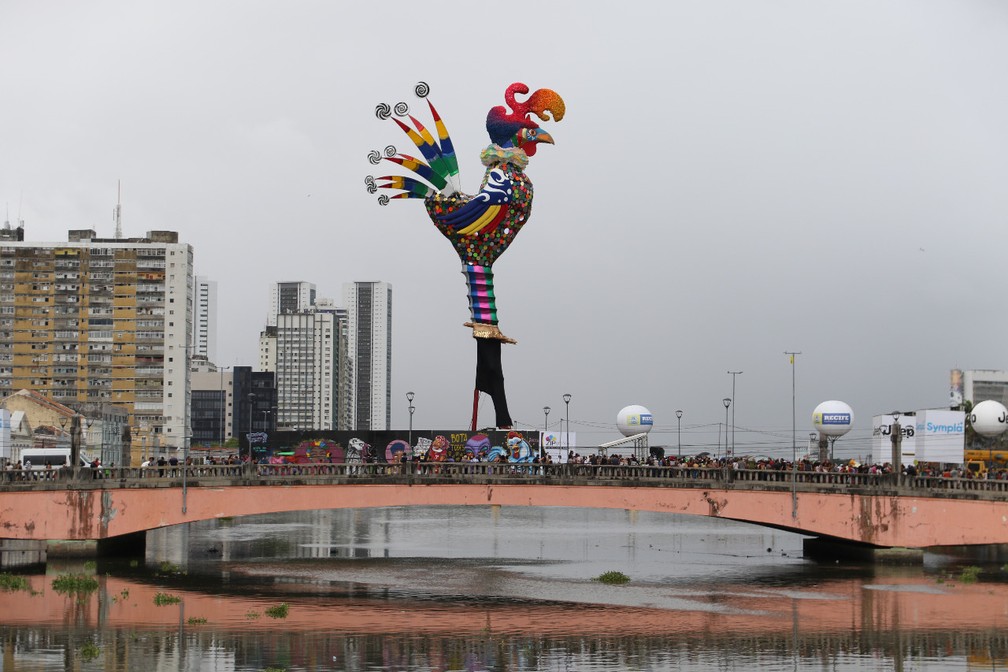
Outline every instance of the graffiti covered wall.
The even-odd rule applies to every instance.
[[[402,460],[449,461],[487,461],[532,462],[540,453],[539,432],[524,433],[504,430],[476,431],[439,430],[387,431],[310,431],[258,433],[242,436],[242,449],[247,450],[251,439],[252,454],[256,460],[280,459],[292,462],[398,462]]]

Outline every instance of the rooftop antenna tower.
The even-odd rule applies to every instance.
[[[115,239],[122,239],[121,212],[121,179],[117,183],[117,204],[114,209],[115,235]]]

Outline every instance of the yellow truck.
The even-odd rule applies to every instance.
[[[965,468],[971,471],[978,476],[985,476],[988,468],[994,468],[1003,469],[1008,468],[1008,450],[1002,449],[985,450],[983,449],[966,449],[964,456],[964,460]]]

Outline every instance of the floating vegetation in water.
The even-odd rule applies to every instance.
[[[202,625],[207,623],[207,619],[204,617],[189,617],[186,622],[190,625]]]
[[[28,580],[23,576],[6,573],[0,573],[0,589],[8,591],[17,591],[22,590],[27,591],[31,590]]]
[[[279,603],[281,604],[270,607],[265,610],[266,615],[275,619],[280,619],[288,617],[289,605],[286,603]]]
[[[160,562],[157,572],[158,574],[167,575],[183,575],[187,572],[180,566],[167,561]]]
[[[981,568],[977,566],[967,566],[962,569],[960,577],[960,581],[963,583],[974,583],[978,581],[981,570]]]
[[[101,653],[100,647],[93,642],[90,641],[83,644],[79,650],[79,653],[83,661],[87,662],[96,659]]]
[[[595,580],[605,584],[614,585],[619,585],[624,584],[630,581],[629,577],[621,572],[617,571],[608,571],[598,576]]]
[[[173,604],[177,604],[181,602],[181,598],[175,595],[158,592],[154,597],[154,604],[157,606],[164,606]]]
[[[250,610],[245,615],[246,619],[251,620],[255,620],[260,618],[261,614],[258,612]]]
[[[97,590],[99,584],[97,580],[93,577],[81,575],[68,574],[58,576],[52,583],[52,586],[55,591],[62,594],[75,594],[82,596],[89,594]]]

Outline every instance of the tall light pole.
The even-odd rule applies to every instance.
[[[539,448],[540,452],[540,456],[545,456],[545,448],[546,434],[548,431],[548,416],[551,409],[549,406],[544,406],[543,408],[545,416],[544,423],[544,430],[540,444]]]
[[[726,372],[731,375],[733,380],[732,387],[732,393],[731,397],[732,401],[731,416],[731,453],[734,458],[735,452],[735,419],[737,406],[736,401],[735,384],[737,375],[741,375],[743,371],[730,371]]]
[[[252,456],[252,445],[253,417],[253,408],[256,397],[255,393],[248,393],[249,409],[249,432],[247,436],[248,457],[251,462]]]
[[[681,459],[681,419],[683,415],[683,411],[681,409],[677,409],[675,412],[677,419],[678,448],[678,455]]]
[[[412,452],[412,436],[413,416],[415,409],[413,402],[416,394],[412,391],[406,392],[406,397],[408,401],[409,423],[409,438],[408,443]]]
[[[220,392],[221,405],[219,446],[223,446],[226,439],[226,427],[227,405],[227,396],[224,384],[224,373],[229,367],[226,366],[219,369],[220,379]]]
[[[572,398],[572,394],[567,393],[563,395],[563,399],[565,403],[566,409],[566,418],[567,430],[566,435],[567,445],[566,447],[569,452],[570,449],[570,439],[569,435],[570,431],[569,422],[569,404]]]
[[[796,403],[795,380],[795,360],[796,356],[802,354],[800,351],[785,351],[784,354],[788,355],[792,369],[792,421],[793,447],[792,470],[792,518],[796,520],[797,514],[796,475],[796,435],[795,412]]]
[[[725,449],[726,449],[725,453],[726,459],[728,456],[729,449],[728,446],[728,415],[729,407],[732,401],[731,398],[725,397],[722,401],[725,408],[726,417],[725,426]]]

